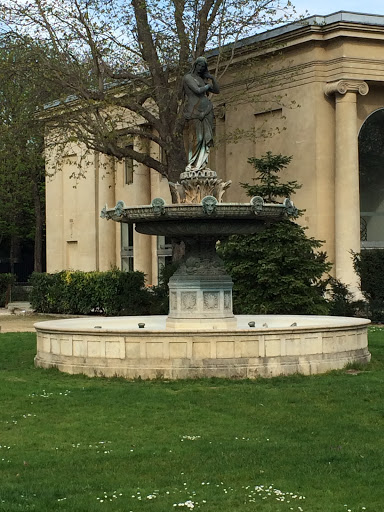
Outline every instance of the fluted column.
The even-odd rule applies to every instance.
[[[341,80],[333,83],[326,84],[324,93],[328,96],[334,95],[336,107],[335,176],[335,276],[348,286],[355,296],[360,296],[359,281],[354,271],[351,252],[360,252],[360,208],[359,185],[358,140],[357,109],[357,94],[366,95],[370,91],[366,82],[357,80]]]

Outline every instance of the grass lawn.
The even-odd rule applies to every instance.
[[[327,375],[310,377],[296,376],[253,381],[202,380],[173,382],[163,381],[126,381],[119,379],[94,379],[34,368],[35,337],[33,333],[0,333],[0,511],[75,512],[111,511],[116,512],[163,512],[195,510],[210,512],[302,512],[382,512],[384,507],[384,330],[373,326],[370,330],[370,349],[373,356],[372,363],[360,372],[333,372]]]

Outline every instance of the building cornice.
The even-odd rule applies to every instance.
[[[342,37],[348,37],[358,39],[365,39],[384,41],[384,16],[352,13],[343,11],[325,16],[315,16],[288,24],[256,35],[245,38],[237,42],[234,53],[235,60],[247,58],[250,53],[256,56],[266,56],[277,51],[283,51],[292,47],[315,42],[323,42]],[[234,47],[230,44],[222,49],[214,49],[207,52],[207,58],[214,58],[219,52],[232,51]]]
[[[245,46],[250,46],[264,42],[269,40],[273,40],[281,38],[295,38],[299,32],[326,32],[334,29],[335,26],[345,28],[354,26],[359,28],[384,30],[384,15],[362,14],[344,11],[341,11],[324,16],[320,16],[316,15],[278,27],[262,33],[242,39],[235,45],[238,49]],[[213,50],[212,53],[214,53],[219,50]]]

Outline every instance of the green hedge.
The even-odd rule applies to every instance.
[[[378,249],[372,249],[368,250],[364,250],[359,254],[353,254],[355,269],[361,281],[361,288],[364,296],[368,303],[368,313],[371,320],[378,322],[384,322],[384,250]]]
[[[4,307],[6,305],[8,298],[9,300],[8,293],[6,293],[10,290],[10,286],[15,282],[15,277],[13,274],[9,273],[0,273],[0,307]]]
[[[145,286],[145,278],[142,272],[124,272],[117,269],[105,272],[63,271],[55,274],[39,273],[33,273],[30,279],[32,290],[30,297],[31,304],[35,311],[43,313],[76,314],[85,314],[100,313],[108,316],[123,315],[135,315],[150,314],[152,298]]]

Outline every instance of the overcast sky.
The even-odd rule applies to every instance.
[[[363,2],[360,0],[292,0],[293,5],[296,7],[298,14],[304,14],[306,10],[312,15],[318,14],[321,15],[330,14],[341,10],[345,11],[362,13],[377,14],[384,15],[384,0],[366,0]]]

